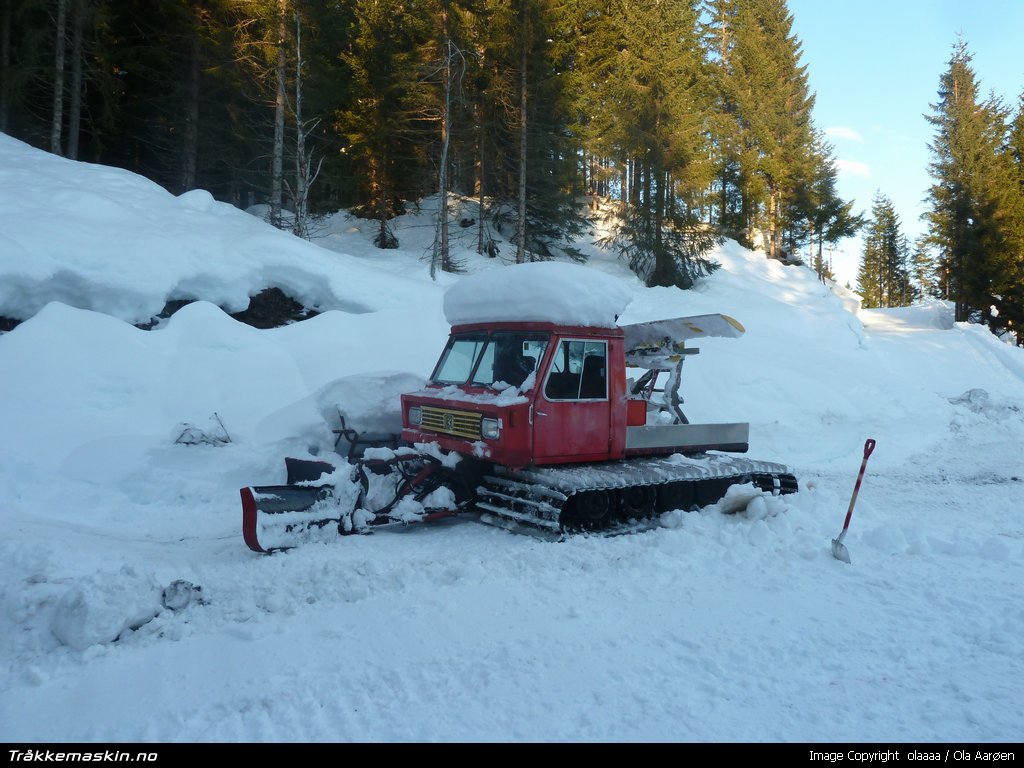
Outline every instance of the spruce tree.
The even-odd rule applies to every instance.
[[[825,278],[824,243],[834,244],[843,239],[854,236],[864,224],[863,216],[852,213],[853,201],[842,201],[837,192],[838,170],[833,148],[819,131],[813,131],[814,141],[808,151],[810,177],[797,184],[791,198],[787,215],[790,229],[789,241],[795,250],[806,237],[810,259],[820,280]]]
[[[995,255],[995,267],[992,291],[996,313],[991,322],[994,330],[1011,332],[1017,345],[1024,346],[1024,94],[1018,101],[1018,106],[1009,128],[1006,144],[997,158],[1000,173],[994,178],[996,193],[1000,195],[1001,205],[999,219],[1003,235],[1002,248]]]
[[[471,121],[471,134],[464,136],[466,161],[461,164],[463,171],[462,187],[465,192],[474,194],[478,202],[478,218],[476,233],[478,254],[498,257],[499,250],[493,231],[491,202],[498,196],[508,195],[506,153],[502,151],[509,141],[506,117],[510,114],[514,89],[514,71],[510,56],[516,23],[512,0],[487,0],[474,9],[470,17],[472,48],[466,80]]]
[[[573,54],[572,17],[555,0],[513,0],[514,22],[508,27],[510,47],[502,65],[509,69],[502,79],[510,89],[508,106],[504,110],[504,143],[511,151],[504,155],[506,171],[505,196],[516,203],[495,216],[499,224],[511,223],[516,244],[516,260],[545,260],[561,254],[583,261],[584,255],[570,245],[583,231],[583,222],[574,193],[577,166],[578,144],[570,129],[573,118],[573,95],[569,90]]]
[[[915,295],[917,299],[936,299],[941,297],[936,262],[929,249],[929,242],[927,236],[920,236],[915,242],[910,262],[913,281],[915,288]]]
[[[11,43],[13,20],[13,0],[0,0],[0,132],[7,132],[11,106],[13,85]]]
[[[345,151],[350,154],[353,169],[360,180],[357,210],[378,223],[374,242],[380,248],[397,248],[398,242],[387,223],[402,210],[402,200],[415,199],[421,187],[419,180],[426,166],[420,160],[422,145],[414,142],[413,137],[422,135],[425,128],[421,123],[416,42],[423,39],[424,18],[415,16],[401,0],[356,0],[356,32],[350,49],[341,53],[351,73],[353,91],[351,101],[338,112],[337,123],[346,140]],[[422,14],[424,6],[415,6]]]
[[[800,63],[802,45],[792,31],[792,18],[784,0],[735,0],[734,4],[716,14],[732,27],[727,31],[730,46],[724,79],[729,105],[733,108],[740,138],[739,177],[744,180],[742,209],[748,226],[759,226],[766,231],[766,255],[770,258],[783,258],[783,239],[792,222],[787,218],[791,200],[801,184],[811,177],[812,111],[814,98],[809,89],[806,66]]]
[[[931,145],[932,161],[929,167],[935,182],[929,190],[930,210],[926,213],[931,241],[939,249],[944,295],[954,302],[956,321],[978,320],[999,327],[1001,296],[1013,290],[999,286],[1012,270],[1015,249],[1011,211],[1013,203],[1008,191],[1013,168],[1005,149],[1007,137],[1006,111],[995,97],[982,101],[971,64],[972,56],[963,40],[958,40],[947,70],[940,79],[939,98],[927,120],[935,127],[935,137]]]
[[[703,225],[699,213],[699,201],[713,174],[706,147],[710,105],[708,80],[697,35],[697,7],[693,1],[595,9],[589,20],[590,39],[602,42],[586,52],[587,96],[598,132],[606,125],[605,150],[630,169],[629,190],[621,227],[613,243],[648,285],[690,287],[696,279],[713,271],[718,265],[706,257],[709,250],[718,240],[717,233]]]
[[[913,299],[908,266],[909,253],[906,238],[901,232],[899,219],[889,198],[877,192],[873,200],[871,218],[867,225],[867,231],[857,279],[857,289],[866,308],[909,306]]]
[[[740,161],[744,144],[744,126],[738,118],[738,96],[735,90],[741,86],[736,77],[734,59],[737,0],[709,0],[706,6],[706,16],[700,27],[708,65],[709,81],[714,107],[710,119],[710,148],[715,169],[715,178],[712,187],[717,200],[709,212],[710,222],[716,224],[723,233],[744,243],[749,222],[749,211],[743,207],[745,185],[741,172],[744,165]]]

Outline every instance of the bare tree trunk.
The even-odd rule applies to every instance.
[[[645,204],[642,193],[644,189],[645,177],[648,172],[647,166],[637,159],[633,159],[631,167],[632,168],[631,185],[632,186],[630,203],[635,208]]]
[[[313,151],[306,148],[306,141],[311,131],[319,122],[319,118],[311,121],[308,126],[303,114],[303,81],[302,74],[305,63],[302,52],[302,18],[297,9],[294,13],[295,29],[295,95],[294,114],[296,130],[295,189],[289,188],[294,208],[294,221],[292,232],[299,237],[308,238],[310,234],[309,215],[309,204],[310,190],[321,169],[323,158],[321,157],[314,171],[313,164]]]
[[[441,134],[441,152],[439,172],[439,191],[440,197],[438,215],[438,241],[435,245],[435,257],[431,263],[431,277],[433,277],[437,266],[443,271],[450,271],[451,265],[450,261],[448,219],[448,158],[450,135],[450,121],[452,74],[451,64],[454,56],[454,46],[448,37],[447,14],[443,13],[443,19],[446,50],[442,70],[444,82],[444,99],[442,107]]]
[[[295,79],[295,101],[296,149],[295,168],[296,178],[295,182],[296,188],[294,198],[295,219],[293,227],[293,233],[301,237],[306,237],[306,217],[307,199],[309,179],[306,165],[305,132],[302,113],[302,69],[303,65],[301,43],[301,16],[296,12],[295,17],[296,70]]]
[[[67,0],[57,0],[57,12],[55,36],[55,56],[53,90],[53,106],[50,137],[50,148],[51,152],[58,155],[62,155],[62,144],[61,137],[63,121],[63,104],[65,53],[65,44],[67,17]]]
[[[387,190],[383,182],[384,174],[382,169],[387,167],[387,157],[383,156],[380,161],[379,168],[374,169],[374,176],[376,180],[371,187],[376,190],[374,198],[377,202],[377,213],[379,224],[379,229],[377,247],[383,249],[390,247],[390,239],[387,225],[388,219],[388,211]]]
[[[627,160],[621,164],[620,187],[620,213],[625,213],[628,207],[630,180],[630,162]]]
[[[442,103],[441,136],[441,151],[438,183],[440,198],[437,227],[431,264],[431,276],[433,277],[438,266],[444,271],[452,272],[457,270],[450,253],[448,204],[450,183],[449,164],[450,141],[452,128],[452,91],[457,77],[461,83],[461,77],[465,70],[465,59],[463,53],[450,38],[446,5],[442,17],[445,51],[441,69],[443,80],[444,99]]]
[[[483,110],[478,105],[477,110],[477,187],[476,191],[478,196],[478,241],[477,250],[478,254],[483,255],[485,251],[485,209],[484,180],[484,144],[485,136],[483,120]]]
[[[671,262],[671,257],[664,246],[664,222],[666,215],[666,197],[667,175],[663,169],[661,158],[656,158],[655,167],[650,170],[649,175],[655,179],[656,186],[654,190],[654,228],[655,274],[656,280],[651,282],[655,285],[672,285],[675,271]],[[648,186],[648,199],[651,192]]]
[[[74,160],[78,160],[83,88],[83,28],[87,0],[72,0],[73,6],[72,36],[71,85],[67,147],[67,156]]]
[[[1,5],[0,10],[0,132],[6,132],[8,125],[12,84],[11,65],[11,47],[10,36],[12,21],[12,10],[13,0],[0,0]]]
[[[747,188],[745,180],[741,190],[740,204],[741,210],[741,225],[745,232],[750,232],[753,222],[753,214],[750,195]]]
[[[285,45],[287,30],[286,18],[287,0],[278,0],[277,37],[277,54],[276,77],[277,83],[275,105],[274,138],[271,174],[270,224],[281,229],[282,223],[283,173],[284,138],[286,98],[286,67],[287,63]]]
[[[527,147],[527,66],[528,60],[527,49],[529,26],[527,11],[524,7],[521,50],[520,105],[520,130],[518,204],[518,225],[516,255],[516,263],[523,263],[526,259],[525,251],[527,218],[526,193]]]
[[[203,21],[202,3],[193,0],[192,10],[193,18],[193,31],[190,41],[188,82],[186,97],[186,109],[182,153],[181,188],[183,192],[194,189],[196,185],[198,150],[198,130],[201,80],[201,46],[200,31]]]
[[[721,187],[720,194],[719,226],[725,227],[727,223],[728,197],[728,177],[727,170],[724,163],[723,164],[720,180]]]
[[[388,193],[384,171],[388,164],[388,157],[387,150],[382,149],[380,153],[370,153],[368,157],[367,177],[368,177],[369,198],[373,205],[379,226],[377,235],[375,239],[375,245],[381,249],[392,247],[387,225],[388,219]]]
[[[776,257],[781,259],[785,255],[785,251],[783,247],[783,232],[782,228],[783,204],[783,192],[780,188],[775,195],[774,230],[774,239],[775,241],[773,249]]]

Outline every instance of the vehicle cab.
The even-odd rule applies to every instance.
[[[561,325],[548,322],[500,322],[455,325],[425,388],[402,396],[403,440],[411,444],[436,442],[445,450],[512,467],[608,460],[622,457],[625,442],[626,392],[622,329]]]

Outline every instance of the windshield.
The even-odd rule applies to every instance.
[[[460,334],[451,337],[432,377],[433,383],[448,384],[463,384],[469,382],[475,385],[502,390],[511,386],[526,390],[532,387],[534,374],[548,344],[549,334],[535,332],[497,331],[490,334],[483,332]]]
[[[448,384],[461,384],[466,382],[471,374],[474,366],[487,340],[487,332],[453,335],[449,340],[444,350],[432,377],[433,383]]]

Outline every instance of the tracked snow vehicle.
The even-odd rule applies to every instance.
[[[574,531],[619,531],[668,510],[699,508],[722,499],[731,485],[748,484],[775,495],[798,491],[796,476],[784,465],[731,455],[748,451],[748,423],[691,423],[682,410],[678,390],[683,361],[700,350],[686,346],[687,340],[704,337],[739,337],[745,330],[734,318],[715,314],[620,326],[603,318],[608,297],[599,290],[589,299],[596,312],[576,313],[562,300],[539,310],[532,302],[545,300],[534,281],[530,306],[495,302],[490,290],[461,289],[463,299],[475,307],[447,312],[456,321],[430,379],[422,389],[401,396],[401,433],[368,435],[348,426],[342,414],[337,447],[344,449],[348,462],[287,460],[288,478],[286,485],[241,488],[244,539],[252,550],[264,552],[287,548],[311,536],[365,532],[382,525],[402,525],[472,512],[486,522],[524,526],[558,535]],[[547,290],[558,296],[574,287],[548,280]],[[584,268],[574,267],[569,271],[575,283]],[[509,320],[517,314],[547,319]]]

